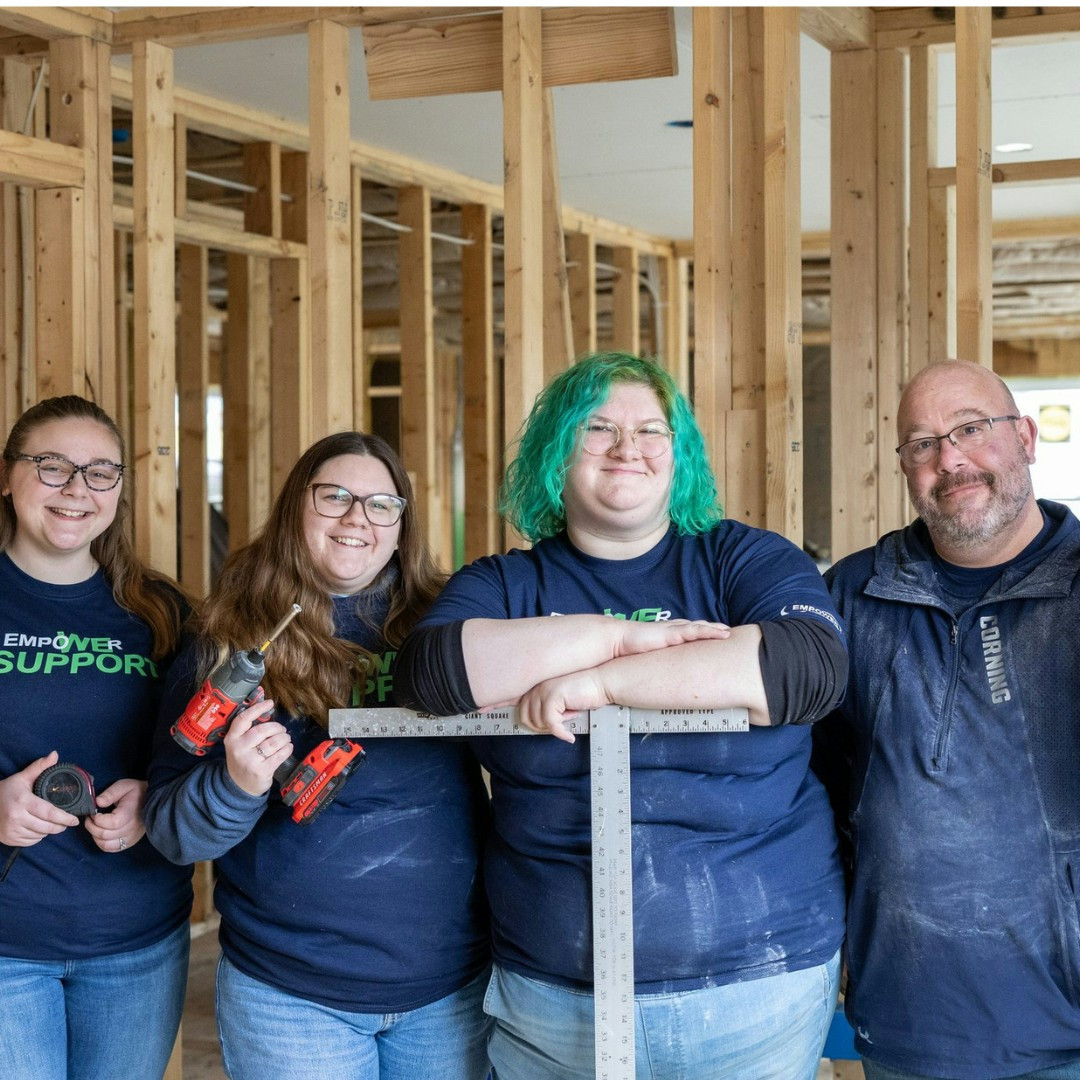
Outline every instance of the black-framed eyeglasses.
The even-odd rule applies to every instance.
[[[582,425],[582,450],[592,455],[601,456],[610,453],[626,435],[643,458],[653,459],[664,455],[671,447],[674,432],[663,422],[651,421],[634,428],[623,428],[611,421],[589,420]]]
[[[946,439],[958,449],[965,452],[979,448],[991,439],[994,423],[1019,420],[1020,416],[1011,415],[968,420],[940,436],[923,436],[904,443],[895,449],[904,465],[917,466],[926,464],[935,459],[940,452],[941,441]]]
[[[385,493],[357,495],[338,485],[323,483],[309,485],[315,511],[321,516],[332,518],[342,518],[350,512],[354,504],[359,503],[368,522],[374,526],[392,526],[399,521],[408,501],[396,495]]]
[[[81,473],[88,489],[98,492],[105,492],[113,489],[119,484],[125,470],[125,465],[105,460],[78,465],[59,455],[37,455],[17,454],[12,456],[12,460],[22,460],[35,464],[40,481],[47,486],[55,488],[63,488],[72,481],[76,473]]]

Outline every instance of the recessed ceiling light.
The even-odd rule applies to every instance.
[[[1033,149],[1033,144],[1025,142],[1011,142],[999,144],[994,147],[995,151],[1002,153],[1016,153],[1029,151]]]

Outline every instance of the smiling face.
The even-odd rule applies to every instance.
[[[108,492],[90,491],[81,473],[76,473],[62,489],[43,484],[33,461],[18,460],[5,463],[4,495],[10,495],[16,518],[15,534],[7,549],[11,558],[24,571],[42,580],[69,582],[85,580],[97,569],[89,545],[113,523],[124,481]],[[97,461],[121,462],[121,448],[108,428],[91,419],[69,418],[43,422],[30,430],[18,452],[33,456],[48,454],[61,456],[79,465]]]
[[[943,557],[960,565],[995,565],[1016,556],[1039,531],[1042,519],[1032,491],[1029,466],[1034,461],[1035,425],[1029,417],[995,423],[987,443],[966,452],[941,438],[937,455],[921,466],[902,466],[913,505],[928,527],[936,548]],[[1015,414],[1015,404],[994,375],[976,365],[954,362],[929,368],[914,379],[902,398],[898,414],[899,441],[941,435],[968,420]]]
[[[669,423],[656,392],[644,383],[615,382],[607,400],[588,418],[617,424],[623,431],[617,445],[606,454],[596,455],[579,451],[567,473],[563,493],[568,533],[576,546],[587,552],[605,557],[632,557],[650,549],[668,529],[670,496],[674,465],[672,449],[655,458],[644,458],[635,446],[629,432],[649,422]]]
[[[389,562],[396,550],[401,529],[401,520],[391,526],[374,526],[369,523],[359,502],[355,502],[345,516],[338,519],[324,517],[316,513],[309,490],[306,495],[303,514],[304,535],[316,571],[330,592],[347,596],[356,593],[370,585]],[[311,484],[336,484],[355,495],[364,496],[377,493],[399,495],[389,470],[383,462],[373,456],[345,454],[326,460],[311,477]]]

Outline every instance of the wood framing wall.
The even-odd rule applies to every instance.
[[[454,560],[453,515],[463,512],[466,558],[507,544],[494,505],[503,452],[545,380],[579,353],[600,346],[659,352],[694,399],[729,514],[802,541],[804,474],[826,464],[803,462],[797,36],[807,33],[832,51],[831,405],[833,414],[830,554],[837,557],[901,523],[908,509],[891,445],[896,402],[909,373],[935,358],[959,354],[992,364],[989,185],[1078,177],[1076,161],[989,167],[989,43],[996,38],[1077,31],[1077,14],[959,9],[957,25],[919,9],[694,9],[694,237],[690,243],[645,234],[560,206],[551,85],[627,77],[626,63],[611,64],[613,41],[635,56],[634,77],[658,77],[672,71],[671,11],[657,9],[457,9],[450,23],[423,9],[283,9],[44,9],[0,11],[3,97],[0,143],[0,369],[5,423],[40,396],[73,389],[97,397],[128,431],[140,486],[136,539],[143,555],[203,592],[211,574],[202,415],[211,384],[226,394],[225,507],[234,547],[257,530],[286,471],[308,443],[327,431],[382,422],[375,401],[395,401],[402,453],[414,480],[422,519],[445,566]],[[373,98],[499,88],[504,98],[505,186],[489,185],[374,150],[349,138],[347,29],[363,24]],[[172,86],[172,50],[175,46],[282,33],[308,34],[310,129]],[[379,310],[366,302],[363,200],[375,184],[395,192],[397,306]],[[191,140],[204,136],[235,143],[250,190],[239,214],[206,202],[184,178]],[[434,206],[452,216],[461,237],[461,310],[449,350],[433,295]],[[936,50],[957,49],[958,154],[955,169],[935,161]],[[110,161],[113,112],[130,112],[134,165],[130,183],[117,183]],[[453,430],[461,430],[464,501],[455,504],[451,452]],[[399,372],[392,384],[370,385],[376,331],[379,351]],[[227,299],[215,296],[206,260],[216,266],[227,257]],[[108,66],[113,51],[132,52],[131,73]],[[647,264],[659,288],[642,289]]]

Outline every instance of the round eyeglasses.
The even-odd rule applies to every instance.
[[[924,465],[935,459],[940,452],[941,441],[946,439],[959,450],[965,452],[979,448],[991,440],[994,423],[1019,420],[1020,416],[1009,415],[969,420],[945,433],[937,436],[925,436],[905,442],[895,449],[903,464],[914,467]]]
[[[652,459],[662,456],[670,449],[674,432],[662,422],[652,421],[633,429],[621,427],[611,421],[589,420],[582,427],[582,449],[587,453],[598,456],[606,455],[618,446],[623,436],[627,436],[643,458]]]
[[[399,521],[407,504],[406,500],[398,496],[385,493],[357,495],[338,485],[321,483],[310,485],[314,509],[321,516],[332,518],[342,518],[350,512],[354,504],[359,503],[368,522],[375,526],[392,526]]]
[[[72,481],[76,473],[81,473],[88,489],[98,492],[110,491],[118,485],[124,473],[125,465],[108,461],[99,461],[81,465],[77,465],[60,455],[38,455],[16,454],[11,459],[32,462],[36,467],[40,481],[47,486],[55,488],[63,488]]]

